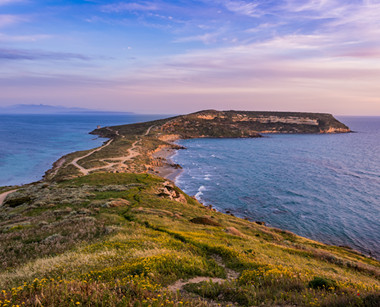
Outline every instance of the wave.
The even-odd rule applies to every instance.
[[[206,190],[205,186],[201,185],[198,189],[198,191],[195,195],[195,198],[198,200],[200,200],[202,195],[204,194],[202,193]]]
[[[370,133],[361,133],[342,135],[315,136],[311,135],[275,135],[270,138],[241,140],[219,139],[217,146],[209,139],[183,141],[182,145],[186,146],[189,150],[180,152],[175,161],[186,168],[180,184],[199,200],[212,200],[213,205],[223,211],[228,210],[252,220],[262,220],[273,226],[289,230],[301,235],[330,244],[347,245],[380,258],[380,246],[375,242],[380,242],[380,226],[377,221],[380,217],[380,209],[377,204],[380,196],[380,157],[377,150],[366,150],[370,148],[380,148],[380,119],[377,128]],[[360,131],[355,126],[351,128]]]

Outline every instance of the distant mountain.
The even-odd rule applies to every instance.
[[[61,106],[55,106],[40,104],[39,105],[33,104],[19,104],[15,105],[3,107],[0,107],[0,114],[92,114],[109,113],[120,114],[118,113],[127,114],[135,114],[132,112],[124,112],[106,111],[94,110],[83,108],[73,108]]]

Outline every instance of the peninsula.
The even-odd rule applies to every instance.
[[[251,138],[260,137],[264,134],[279,133],[346,133],[351,131],[348,127],[334,118],[331,114],[317,113],[275,112],[229,111],[206,110],[186,115],[182,115],[154,121],[110,127],[100,128],[90,133],[111,139],[102,146],[94,150],[74,153],[65,156],[56,162],[52,170],[48,171],[45,177],[49,180],[57,180],[68,179],[87,174],[100,171],[109,172],[138,172],[158,173],[164,176],[180,167],[172,164],[166,160],[170,149],[179,149],[182,148],[172,142],[179,139],[200,138]]]
[[[212,207],[206,207],[182,191],[171,181],[163,177],[162,168],[179,169],[179,165],[173,165],[160,153],[182,148],[172,141],[183,138],[216,137],[258,137],[268,133],[341,133],[350,132],[349,128],[328,114],[305,113],[220,111],[209,110],[150,122],[96,129],[91,133],[110,139],[96,149],[68,154],[57,161],[42,181],[19,187],[5,187],[0,189],[0,197],[5,198],[0,208],[0,289],[0,305],[53,306],[219,306],[376,306],[380,300],[380,262],[346,247],[331,246],[301,237],[289,232],[215,211]]]

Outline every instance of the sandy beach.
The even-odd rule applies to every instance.
[[[174,162],[170,159],[175,155],[177,149],[174,149],[168,146],[162,148],[156,152],[152,155],[154,158],[162,160],[163,164],[162,166],[155,166],[154,169],[156,173],[160,176],[170,180],[174,182],[177,176],[178,177],[183,171],[183,169],[178,167],[178,168],[174,166]]]

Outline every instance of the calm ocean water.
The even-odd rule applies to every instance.
[[[331,244],[340,245],[347,245],[380,259],[380,117],[340,117],[341,120],[358,133],[327,135],[271,135],[258,139],[203,139],[183,140],[178,142],[189,149],[179,151],[172,159],[184,167],[184,171],[176,180],[177,185],[190,195],[194,195],[205,204],[211,204],[222,212],[228,210],[238,216],[266,222],[271,226],[289,230],[297,234]]]
[[[347,245],[380,259],[380,117],[365,118],[341,117],[340,119],[358,133],[331,135],[272,135],[258,139],[200,139],[179,141],[189,149],[178,152],[172,159],[184,167],[184,172],[177,180],[177,184],[190,195],[196,195],[203,203],[211,204],[221,211],[229,210],[238,216],[267,222],[269,225],[289,230],[301,235],[328,243],[339,245]],[[151,120],[166,117],[154,115],[0,115],[0,186],[28,183],[41,179],[44,173],[59,157],[70,152],[92,148],[101,145],[105,140],[87,133],[98,125],[106,126]]]
[[[0,186],[22,184],[40,180],[44,174],[58,158],[65,154],[75,151],[88,149],[96,147],[102,144],[106,140],[87,134],[99,125],[104,126],[124,124],[151,120],[166,117],[158,115],[126,115],[100,114],[98,115],[0,115]]]

